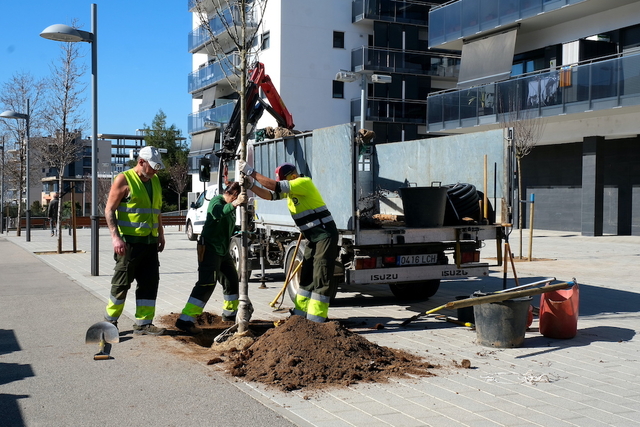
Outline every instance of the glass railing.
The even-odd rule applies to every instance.
[[[429,131],[473,126],[498,122],[505,113],[516,114],[516,119],[544,117],[588,111],[640,105],[640,53],[591,62],[530,75],[526,75],[502,82],[489,84],[467,89],[435,93],[428,96],[428,115],[427,119]]]
[[[415,101],[392,99],[370,99],[366,101],[365,121],[408,123],[413,123],[424,124],[427,105],[426,101]],[[351,120],[359,123],[361,115],[361,98],[351,99]]]
[[[203,67],[189,74],[188,79],[188,92],[193,93],[204,88],[215,84],[222,80],[227,76],[231,76],[233,73],[233,65],[238,63],[237,59],[238,59],[237,55],[234,55],[230,58],[232,62],[226,60],[218,61]]]
[[[428,15],[430,8],[429,4],[422,4],[414,2],[410,2],[390,0],[354,0],[352,4],[352,22],[357,22],[366,19],[378,20],[392,22],[410,23],[420,25],[427,25]]]
[[[351,60],[352,66],[352,70],[356,72],[365,71],[379,71],[393,73],[406,73],[427,75],[454,78],[458,78],[460,63],[460,55],[447,55],[443,54],[437,55],[430,53],[394,50],[369,47],[362,46],[353,50]]]
[[[223,123],[228,123],[234,108],[236,102],[230,102],[221,106],[196,113],[190,114],[188,118],[188,133],[191,134],[207,130],[209,127],[205,126],[205,122],[213,122],[214,124]]]
[[[562,8],[568,5],[579,3],[587,0],[460,0],[446,4],[441,7],[432,9],[429,14],[429,22],[428,39],[430,48],[436,47],[447,42],[474,35],[480,32],[494,29],[498,26],[513,23],[517,21],[535,16],[543,12],[548,12]]]
[[[234,6],[234,7],[225,9],[222,13],[223,14],[223,18],[216,14],[209,22],[209,26],[214,37],[217,37],[227,31],[227,26],[224,24],[230,25],[234,22],[240,22],[240,13],[238,8]],[[201,48],[205,44],[211,40],[211,35],[205,26],[201,26],[190,32],[188,38],[188,52],[193,53]],[[255,22],[249,20],[246,25],[251,28],[255,28]]]

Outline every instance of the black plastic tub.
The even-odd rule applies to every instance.
[[[405,221],[406,227],[421,228],[441,227],[443,225],[447,199],[447,187],[432,186],[430,187],[406,187],[400,188],[400,193],[403,203]]]

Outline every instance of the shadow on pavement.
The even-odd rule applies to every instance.
[[[0,412],[2,415],[1,425],[20,427],[25,426],[18,403],[19,399],[29,398],[29,395],[17,395],[0,393]],[[31,365],[26,364],[6,363],[0,363],[0,385],[22,380],[26,378],[35,376]],[[2,329],[0,332],[0,355],[6,354],[23,350],[20,346],[13,330],[6,330]]]

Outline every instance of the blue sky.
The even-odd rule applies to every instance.
[[[191,16],[187,8],[187,0],[107,0],[103,1],[71,0],[39,0],[17,1],[3,0],[0,12],[0,26],[3,34],[0,44],[0,89],[16,72],[28,72],[37,78],[49,76],[50,64],[60,56],[59,43],[40,37],[39,33],[51,24],[69,24],[76,17],[83,31],[91,31],[91,3],[97,3],[98,36],[98,133],[135,134],[135,130],[150,124],[160,108],[167,114],[167,125],[175,124],[187,138],[187,117],[191,110],[191,98],[187,91],[187,77],[191,70],[191,56],[187,51],[187,39],[191,26]],[[83,59],[86,63],[86,109],[89,126],[91,122],[91,46],[82,42]],[[91,128],[84,130],[90,136]]]

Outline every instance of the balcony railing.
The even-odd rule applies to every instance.
[[[193,93],[218,83],[227,76],[231,76],[233,73],[233,66],[239,65],[238,55],[228,56],[229,60],[225,59],[207,65],[189,74],[188,81],[188,92]]]
[[[457,79],[459,74],[460,60],[460,55],[455,55],[435,54],[423,52],[418,52],[384,49],[363,46],[353,50],[351,61],[353,71],[357,72],[364,71],[378,71],[394,73],[403,73],[427,75],[453,78]]]
[[[241,22],[240,10],[234,6],[223,11],[222,12],[223,18],[216,14],[209,22],[209,26],[214,37],[218,37],[229,30],[225,24],[230,25]],[[205,44],[211,41],[210,33],[205,26],[201,26],[189,33],[188,42],[188,50],[190,53],[194,53],[201,49]],[[255,22],[249,20],[246,26],[253,28],[255,27]]]
[[[448,3],[441,7],[432,9],[429,15],[429,28],[428,33],[429,47],[435,47],[447,42],[474,35],[483,31],[491,30],[498,26],[513,23],[519,20],[529,18],[544,12],[548,12],[565,7],[565,6],[582,2],[587,0],[459,0],[454,2]]]
[[[428,98],[428,115],[427,119],[429,132],[494,123],[499,120],[500,115],[511,112],[523,115],[523,118],[545,117],[582,112],[640,105],[640,54],[636,54],[599,60],[535,74],[523,76],[503,82],[489,84],[467,89],[433,93]]]
[[[352,4],[352,22],[358,22],[365,19],[377,20],[391,22],[408,23],[427,26],[428,14],[430,9],[429,5],[412,2],[383,0],[354,0]]]
[[[192,134],[208,130],[208,127],[205,126],[205,122],[209,121],[221,123],[228,123],[234,108],[236,102],[230,102],[221,106],[196,113],[190,114],[188,118],[188,133]]]
[[[425,117],[427,105],[425,101],[415,101],[392,99],[368,99],[366,103],[365,121],[405,123],[410,123],[425,124]],[[360,121],[361,111],[361,98],[351,99],[351,121]]]

